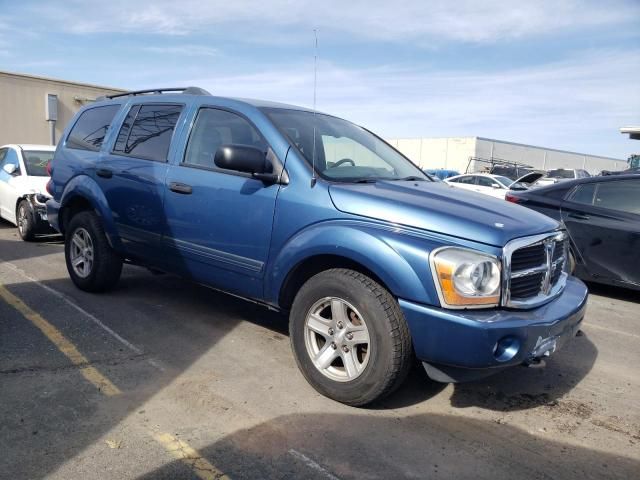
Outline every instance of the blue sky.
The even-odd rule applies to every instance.
[[[317,108],[352,120],[388,137],[480,136],[621,158],[640,151],[640,144],[618,133],[619,126],[640,123],[640,0],[576,1],[418,0],[386,2],[364,1],[253,1],[160,0],[143,2],[119,0],[103,2],[68,0],[58,2],[0,0],[0,69],[125,88],[196,85],[220,95],[260,98],[310,106],[313,98],[313,28],[318,29],[319,45]]]

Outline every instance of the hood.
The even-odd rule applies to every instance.
[[[532,210],[503,200],[453,187],[443,182],[379,181],[375,183],[351,184],[331,184],[329,191],[335,207],[345,213],[378,219],[402,225],[458,237],[500,247],[513,238],[549,232],[558,228],[558,222]]]
[[[43,194],[49,196],[46,190],[46,186],[50,178],[49,176],[22,176],[16,178],[20,178],[19,189],[21,194],[25,194],[34,192]]]

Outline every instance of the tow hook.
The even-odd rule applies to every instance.
[[[533,368],[542,368],[546,366],[546,358],[550,356],[557,348],[557,337],[549,337],[545,339],[539,337],[533,350],[523,364]]]

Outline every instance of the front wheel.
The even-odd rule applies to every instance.
[[[22,200],[18,206],[16,218],[17,222],[18,232],[23,241],[33,241],[35,237],[35,220],[30,206],[27,200]]]
[[[122,268],[122,259],[110,246],[99,218],[93,211],[83,211],[74,216],[71,220],[65,236],[65,258],[68,271],[71,278],[75,285],[82,290],[93,292],[105,291],[113,288],[119,279]]]
[[[364,406],[389,394],[402,383],[411,366],[412,348],[407,324],[396,300],[386,289],[370,278],[358,272],[345,269],[333,269],[319,273],[307,281],[296,295],[290,315],[290,332],[293,351],[300,370],[312,386],[323,395],[343,403],[354,406]]]

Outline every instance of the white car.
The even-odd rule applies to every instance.
[[[17,226],[21,238],[26,241],[33,240],[36,234],[54,233],[47,220],[45,202],[50,196],[45,189],[49,178],[47,166],[54,154],[55,147],[47,145],[5,145],[0,148],[0,216]]]
[[[484,174],[467,174],[450,177],[444,181],[455,187],[486,194],[497,198],[504,199],[507,192],[511,190],[526,190],[527,186],[503,176],[498,175]]]

